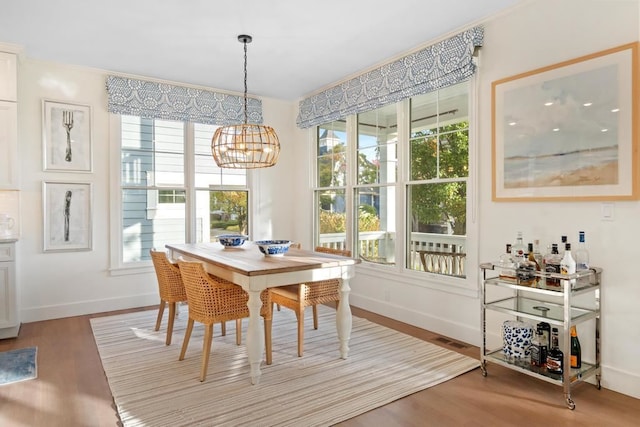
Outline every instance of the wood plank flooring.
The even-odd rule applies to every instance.
[[[577,407],[573,412],[565,407],[561,387],[490,364],[488,377],[484,378],[478,369],[439,385],[404,398],[339,424],[343,427],[386,426],[534,426],[601,426],[630,427],[640,425],[640,400],[604,389],[598,390],[591,384],[578,384],[571,393]],[[23,324],[19,338],[0,340],[0,351],[31,346],[38,346],[38,379],[0,386],[0,427],[34,427],[121,426],[102,367],[89,323],[89,318],[154,308],[148,307],[140,309],[90,315]],[[475,358],[479,358],[479,349],[454,340],[365,311],[353,307],[353,314]]]

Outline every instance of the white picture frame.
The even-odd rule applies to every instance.
[[[74,182],[43,181],[43,229],[44,235],[43,252],[72,251],[87,251],[92,249],[92,183]]]
[[[74,104],[47,100],[43,100],[43,167],[44,171],[84,172],[88,173],[92,172],[92,114],[90,105]]]

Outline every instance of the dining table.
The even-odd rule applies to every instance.
[[[167,244],[166,247],[173,259],[182,258],[188,261],[201,261],[208,273],[225,279],[242,287],[248,294],[249,320],[246,343],[247,354],[250,367],[251,384],[259,384],[261,375],[261,364],[264,352],[264,333],[260,311],[262,304],[260,293],[267,288],[304,283],[310,285],[315,281],[335,279],[342,281],[339,289],[340,297],[336,315],[336,324],[339,343],[339,351],[341,359],[347,359],[349,352],[349,343],[352,326],[352,317],[349,301],[350,286],[348,281],[355,275],[355,265],[359,263],[358,259],[294,248],[279,256],[266,256],[260,252],[258,246],[252,241],[246,241],[243,245],[236,247],[226,247],[218,242],[202,243]]]

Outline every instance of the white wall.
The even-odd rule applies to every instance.
[[[19,64],[19,153],[21,173],[21,238],[18,243],[17,252],[22,321],[26,322],[154,304],[158,302],[156,278],[151,268],[144,274],[112,276],[109,271],[110,234],[120,232],[110,228],[109,217],[109,142],[109,115],[106,109],[107,99],[105,80],[108,73],[104,71],[31,60],[27,56]],[[42,253],[42,183],[42,181],[93,182],[93,250],[81,252]],[[42,99],[91,105],[93,114],[93,173],[42,172]],[[292,163],[290,145],[294,143],[291,136],[295,126],[289,120],[294,104],[266,98],[263,105],[266,122],[277,130],[282,147],[282,155],[277,167],[254,172],[252,178],[256,184],[252,205],[255,212],[253,228],[255,238],[286,237],[292,236],[292,224],[288,217],[275,214],[282,206],[290,206],[293,178],[281,179],[280,175],[288,176],[288,164]],[[282,191],[271,192],[274,187]],[[291,209],[284,209],[285,216]]]
[[[22,216],[22,235],[18,247],[18,264],[23,322],[153,304],[158,300],[154,273],[113,277],[109,273],[109,234],[119,232],[109,228],[109,132],[104,83],[106,72],[33,61],[26,59],[19,64],[19,126]],[[640,301],[640,289],[633,266],[640,257],[637,220],[640,207],[638,202],[614,202],[615,222],[600,220],[601,203],[495,203],[491,201],[491,144],[490,85],[494,80],[636,40],[640,34],[639,23],[640,13],[637,1],[561,0],[535,0],[485,23],[485,39],[478,78],[478,150],[479,154],[477,224],[479,231],[479,253],[470,256],[483,261],[495,259],[518,230],[547,242],[564,233],[575,237],[579,229],[585,230],[589,239],[593,264],[605,268],[602,302],[602,336],[603,386],[640,398],[640,367],[636,362],[640,352],[640,315],[636,307]],[[312,243],[312,197],[309,191],[309,162],[312,157],[313,143],[310,131],[295,129],[297,104],[264,99],[265,122],[276,129],[282,145],[281,161],[273,168],[255,171],[252,177],[255,188],[253,237],[291,237],[309,248]],[[374,268],[361,267],[352,283],[352,304],[477,345],[480,341],[479,302],[475,289],[464,294],[447,292],[445,284],[433,284],[433,288],[423,287],[423,280],[403,280]],[[89,181],[94,183],[94,248],[91,252],[42,253],[42,215],[41,188],[43,180]],[[90,174],[42,172],[41,125],[42,98],[90,104],[93,108],[94,173]]]
[[[601,354],[603,371],[602,386],[640,398],[640,367],[637,363],[640,352],[640,310],[636,309],[640,301],[640,287],[634,267],[640,256],[638,216],[640,212],[640,202],[614,202],[615,221],[601,221],[601,202],[580,202],[496,203],[491,201],[491,81],[638,40],[640,30],[638,1],[571,0],[534,0],[485,22],[485,40],[480,59],[481,65],[476,79],[478,91],[478,183],[477,225],[479,232],[478,254],[469,258],[484,261],[496,260],[506,244],[513,241],[518,230],[523,231],[528,242],[538,237],[545,245],[566,233],[576,243],[578,230],[586,231],[590,248],[592,264],[603,268]],[[406,278],[400,279],[379,269],[361,266],[352,282],[351,304],[476,345],[480,344],[480,303],[476,292],[465,296],[429,287]],[[593,352],[592,324],[580,328],[586,356]],[[308,211],[298,217],[311,217]],[[302,229],[312,226],[308,222]]]

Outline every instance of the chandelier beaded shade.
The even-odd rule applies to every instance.
[[[247,35],[239,35],[238,40],[244,44],[244,123],[220,127],[216,130],[212,139],[211,147],[213,157],[218,166],[222,168],[243,169],[261,168],[274,166],[278,159],[280,151],[280,144],[277,136],[273,128],[268,126],[247,123],[247,43],[252,42],[252,37]]]

